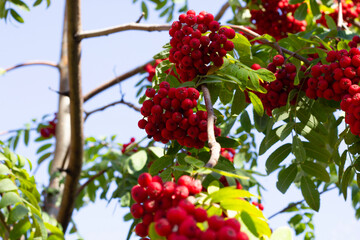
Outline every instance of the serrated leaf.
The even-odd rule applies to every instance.
[[[266,82],[272,82],[276,80],[276,78],[273,72],[270,71],[264,68],[260,68],[262,69],[259,69],[253,72],[257,74],[260,79]]]
[[[0,201],[0,209],[7,206],[17,204],[15,203],[21,202],[21,197],[20,199],[19,195],[14,192],[6,192],[2,197]]]
[[[313,15],[316,19],[320,17],[321,15],[319,4],[315,1],[317,0],[310,0],[310,7]]]
[[[257,95],[251,92],[248,92],[248,95],[255,111],[260,117],[262,117],[264,113],[264,108],[260,99]]]
[[[314,210],[318,212],[320,207],[320,195],[317,188],[316,187],[313,182],[309,177],[303,176],[301,179],[301,191],[304,198],[308,205]]]
[[[292,148],[290,143],[283,145],[274,151],[268,158],[266,162],[266,170],[268,174],[269,174],[278,168],[280,163],[290,154]]]
[[[319,164],[314,162],[307,161],[303,163],[302,162],[301,167],[306,173],[316,177],[317,178],[322,181],[328,182],[330,181],[330,177],[329,174],[323,166]]]
[[[18,189],[16,185],[11,180],[7,178],[3,179],[1,179],[0,182],[0,193],[2,193],[16,190]]]
[[[229,138],[220,136],[216,138],[216,141],[220,144],[222,148],[235,148],[239,146],[240,144],[239,142],[231,138]]]
[[[295,164],[291,164],[291,165],[284,169],[280,171],[278,176],[278,180],[276,184],[277,189],[284,194],[290,186],[293,181],[295,180],[297,173],[297,165]]]
[[[345,201],[347,198],[347,190],[348,186],[350,183],[352,179],[351,179],[353,175],[354,171],[352,166],[350,166],[345,170],[342,180],[341,184],[341,188]]]
[[[305,20],[305,19],[307,15],[307,11],[308,7],[306,3],[304,3],[300,5],[296,10],[294,14],[295,19],[299,20],[300,21]]]
[[[149,172],[151,175],[155,175],[159,173],[159,172],[173,163],[173,157],[172,157],[168,155],[164,155],[164,156],[156,160],[152,163],[150,169],[149,167]]]
[[[10,9],[10,13],[13,18],[18,22],[20,23],[24,23],[24,21],[22,17],[13,9]]]
[[[132,174],[141,170],[144,168],[147,162],[148,157],[146,152],[145,150],[141,150],[131,155],[125,162],[129,163],[127,169],[130,174]]]
[[[306,160],[306,152],[303,146],[302,142],[298,136],[299,135],[295,135],[293,138],[292,151],[296,158],[299,162],[302,162]]]

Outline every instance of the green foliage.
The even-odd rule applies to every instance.
[[[30,11],[29,7],[24,1],[20,0],[4,0],[0,1],[0,19],[4,19],[6,21],[10,15],[16,22],[20,23],[24,23],[24,20],[18,12],[18,10],[26,11]],[[33,5],[33,7],[35,7],[39,5],[44,1],[42,0],[36,0]],[[50,0],[46,0],[47,7],[51,6],[50,5]]]

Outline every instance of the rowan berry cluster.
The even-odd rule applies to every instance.
[[[353,84],[347,89],[348,93],[342,97],[342,100],[340,104],[342,110],[345,111],[345,122],[350,125],[349,126],[351,131],[354,135],[359,135],[360,137],[360,86],[356,84]]]
[[[219,22],[214,20],[214,16],[211,14],[203,11],[196,15],[195,11],[190,10],[185,14],[181,14],[179,17],[179,21],[174,21],[170,30],[169,33],[171,37],[170,44],[172,46],[169,57],[170,62],[175,63],[177,73],[179,74],[181,83],[182,82],[190,81],[198,75],[205,75],[209,70],[211,62],[216,66],[221,66],[223,63],[223,58],[227,53],[227,51],[232,51],[234,47],[233,42],[227,39],[233,39],[235,36],[235,32],[233,29],[222,27],[220,28]],[[207,35],[206,33],[210,31]]]
[[[221,153],[220,151],[221,156],[225,157],[226,158],[231,162],[235,161],[234,160],[234,157],[236,153],[235,150],[236,149],[230,148],[221,148]]]
[[[330,64],[323,64],[320,62],[311,68],[311,76],[307,81],[308,90],[306,90],[306,94],[310,99],[323,98],[330,100],[341,101],[342,97],[347,94],[349,87],[353,84],[358,84],[360,80],[360,51],[357,47],[357,44],[360,43],[360,37],[356,36],[348,43],[351,48],[350,51],[344,49],[339,51],[329,51],[325,60]]]
[[[360,2],[358,1],[349,1],[343,0],[341,1],[342,7],[342,13],[344,22],[346,23],[349,28],[356,17],[357,19],[360,13]],[[337,6],[335,9],[334,7],[334,12],[327,14],[323,11],[322,10],[322,15],[316,22],[321,24],[324,26],[328,27],[327,24],[325,16],[326,15],[330,16],[336,23],[338,20],[339,9]]]
[[[197,100],[199,97],[199,92],[194,88],[187,88],[183,87],[177,88],[170,88],[170,84],[167,82],[162,82],[158,91],[152,88],[148,88],[145,93],[149,99],[144,101],[140,112],[145,117],[138,122],[139,128],[144,129],[148,135],[149,138],[153,137],[154,140],[166,143],[170,140],[176,140],[179,144],[190,148],[194,147],[198,149],[203,148],[204,144],[207,140],[207,111],[197,111],[195,114],[193,109],[197,107]],[[215,135],[220,136],[220,128],[214,127]]]
[[[157,234],[173,240],[178,239],[194,239],[207,240],[216,239],[221,240],[225,239],[244,240],[248,239],[247,235],[240,231],[241,225],[236,219],[231,219],[224,220],[224,217],[214,216],[208,217],[206,210],[200,207],[196,207],[187,197],[193,196],[201,192],[202,186],[200,180],[196,180],[189,176],[185,175],[181,176],[177,182],[163,182],[159,176],[152,177],[149,173],[144,173],[139,176],[138,181],[139,185],[134,186],[131,191],[131,195],[136,202],[131,207],[131,213],[135,219],[141,219],[141,222],[136,225],[135,231],[138,236],[143,237],[148,236],[150,224],[154,222],[154,227]],[[209,228],[203,232],[197,225],[197,223],[207,222]]]
[[[300,89],[304,87],[302,83],[306,79],[302,79],[299,84],[295,86],[294,82],[296,75],[296,66],[291,63],[286,63],[284,66],[285,58],[281,55],[277,55],[273,57],[273,61],[268,64],[267,69],[275,74],[276,80],[270,83],[264,81],[260,83],[267,91],[266,93],[254,92],[261,100],[265,111],[267,115],[272,116],[272,110],[286,105],[289,94],[291,90],[296,89]],[[259,64],[255,64],[251,66],[254,71],[261,68]],[[246,91],[246,101],[250,104],[250,100]],[[306,69],[303,65],[300,70],[301,71],[305,72]],[[295,103],[294,101],[291,101],[291,105]]]
[[[287,37],[287,33],[295,33],[305,31],[306,27],[306,21],[299,21],[294,18],[294,13],[301,4],[289,4],[289,0],[261,0],[261,5],[259,9],[254,9],[250,10],[251,16],[251,21],[256,27],[256,31],[261,35],[268,34],[279,40],[285,37]]]
[[[130,142],[128,143],[123,144],[123,147],[121,151],[123,152],[121,153],[125,153],[125,152],[129,146],[135,142],[135,138],[132,137],[130,140]],[[134,151],[132,152],[136,152],[138,150],[135,148],[131,150]]]
[[[46,126],[42,126],[39,131],[40,131],[40,135],[44,138],[49,138],[53,136],[55,136],[56,130],[56,117],[54,120],[50,121],[48,125]]]

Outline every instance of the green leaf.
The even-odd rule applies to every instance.
[[[6,178],[5,179],[1,179],[0,182],[0,193],[1,193],[17,190],[17,187],[10,179]]]
[[[204,167],[205,163],[202,161],[195,158],[191,156],[186,156],[185,159],[186,162],[195,167],[200,168]]]
[[[246,132],[250,133],[250,132],[252,128],[252,126],[249,115],[247,111],[243,111],[243,113],[241,115],[240,120],[241,126]]]
[[[325,17],[327,25],[329,28],[329,29],[333,30],[337,30],[337,26],[335,22],[332,17],[328,16],[330,15],[325,14]]]
[[[243,34],[236,33],[235,37],[229,41],[232,41],[234,44],[234,49],[240,54],[244,54],[251,55],[251,45],[247,38],[242,35]]]
[[[53,153],[49,152],[44,154],[38,159],[38,164],[40,164],[45,160],[51,156],[52,154]]]
[[[6,192],[2,197],[0,201],[0,209],[4,207],[6,207],[10,205],[17,204],[15,203],[21,202],[21,198],[14,192]]]
[[[9,222],[12,223],[16,222],[23,218],[24,217],[28,215],[29,209],[24,206],[25,205],[20,204],[16,206],[12,209],[9,214]]]
[[[14,225],[14,226],[10,233],[10,239],[18,239],[22,236],[30,229],[32,225],[28,219],[26,218],[23,219]]]
[[[293,140],[292,151],[298,161],[302,162],[306,160],[306,152],[303,146],[302,142],[298,136],[299,135],[295,135],[293,138]]]
[[[260,117],[263,116],[264,112],[264,108],[260,99],[257,95],[252,92],[248,92],[249,97],[255,111]]]
[[[208,194],[211,194],[217,192],[220,188],[220,184],[218,180],[215,180],[213,181],[208,185],[207,190]]]
[[[280,139],[276,133],[277,128],[272,130],[270,130],[269,133],[266,134],[260,145],[259,151],[259,155],[260,155],[264,154],[267,150],[277,142],[280,140]]]
[[[10,13],[11,15],[16,21],[20,23],[24,23],[24,21],[20,15],[13,9],[10,9]]]
[[[25,11],[30,11],[29,7],[22,1],[20,0],[11,0],[11,2],[20,8]]]
[[[143,14],[144,12],[144,17],[147,21],[148,17],[148,9],[146,3],[144,1],[141,3],[141,7]]]
[[[245,99],[245,95],[243,91],[242,91],[238,88],[237,88],[234,95],[233,101],[231,105],[231,115],[237,115],[241,113],[245,108],[247,103],[246,103]]]
[[[159,158],[163,156],[164,156],[164,150],[163,148],[151,146],[152,147],[147,148],[158,158]]]
[[[295,19],[299,20],[300,21],[305,20],[305,19],[307,15],[307,11],[308,7],[306,3],[304,3],[300,5],[296,10],[294,14]]]
[[[293,181],[295,180],[297,173],[297,165],[295,164],[291,164],[291,165],[284,169],[279,172],[278,179],[276,186],[278,189],[278,190],[284,194],[290,186]]]
[[[54,236],[55,236],[57,237],[53,240],[57,239],[55,240],[65,240],[64,235],[63,237],[63,232],[57,227],[47,222],[44,222],[44,224],[46,228],[47,229],[51,232],[51,236],[50,235],[48,239],[50,240],[50,237]]]
[[[168,48],[164,50],[159,53],[158,53],[154,56],[152,57],[155,59],[164,59],[169,57],[170,49],[171,48]]]
[[[319,4],[315,1],[317,0],[310,0],[310,7],[313,15],[316,19],[320,17],[321,15]]]
[[[345,172],[342,179],[341,186],[341,188],[345,201],[347,197],[347,190],[348,186],[350,183],[352,179],[354,172],[354,170],[352,166],[349,166],[345,171]]]
[[[251,213],[247,211],[243,211],[240,215],[242,220],[251,233],[255,235],[257,238],[255,239],[267,239],[263,237],[265,236],[270,237],[271,233],[271,228],[270,230],[269,226],[265,220],[261,218],[257,218],[250,214],[254,212],[252,211]],[[251,205],[253,204],[248,203]],[[255,206],[254,207],[257,209]],[[259,237],[262,236],[261,238]]]
[[[162,240],[166,240],[166,238],[158,235],[155,229],[155,222],[152,222],[149,226],[149,231],[148,229],[150,239]]]
[[[303,145],[305,149],[306,153],[307,156],[315,159],[319,161],[327,163],[329,162],[331,158],[331,154],[329,152],[325,147],[321,146],[319,146],[316,144],[308,142],[303,142]]]
[[[37,150],[36,154],[38,154],[43,151],[51,147],[52,145],[52,143],[47,143],[49,144],[46,144],[42,146]]]
[[[145,150],[141,150],[131,155],[125,162],[128,162],[128,166],[127,169],[130,174],[132,174],[141,170],[145,167],[148,157],[146,152]]]
[[[270,238],[270,240],[291,240],[292,238],[292,233],[290,228],[288,227],[279,227],[273,232]]]
[[[240,144],[239,142],[231,138],[223,137],[220,136],[216,138],[216,141],[220,144],[222,148],[235,148],[239,146]]]
[[[48,236],[46,228],[43,221],[41,217],[36,214],[33,214],[33,216],[35,220],[35,222],[37,233],[36,235],[42,238],[39,239],[43,240],[41,239],[47,239],[47,235]]]
[[[33,7],[35,7],[41,4],[42,2],[42,0],[36,0],[33,5]]]
[[[321,164],[313,162],[307,161],[301,164],[301,168],[308,174],[309,174],[317,178],[322,181],[328,182],[330,181],[330,177],[328,172],[326,170]]]
[[[224,85],[223,87],[221,87],[219,96],[220,100],[221,101],[223,105],[225,105],[231,102],[231,101],[233,97],[233,91],[229,91]]]
[[[7,175],[12,173],[8,167],[4,164],[0,164],[0,175]]]
[[[248,198],[254,197],[254,195],[249,192],[245,190],[236,189],[232,187],[224,187],[210,194],[209,196],[212,200],[212,202],[220,202],[227,199]]]
[[[213,168],[209,168],[205,167],[203,169],[211,170],[212,171],[221,175],[222,175],[233,178],[242,179],[246,180],[250,178],[249,177],[243,176],[238,175],[234,173],[232,173],[225,171]]]
[[[266,170],[268,174],[269,174],[278,168],[280,163],[290,154],[292,146],[288,143],[283,145],[273,152],[268,158],[266,162]]]
[[[159,172],[173,163],[173,157],[168,155],[164,155],[164,156],[154,161],[149,169],[149,173],[152,175],[155,175],[159,173]]]
[[[308,205],[314,210],[318,212],[320,207],[320,195],[316,187],[310,178],[305,176],[302,176],[301,181],[301,191],[304,198]]]
[[[294,122],[290,122],[288,123],[283,125],[276,130],[276,135],[280,137],[278,138],[282,141],[286,139],[290,134],[294,128],[295,124]]]
[[[260,79],[266,82],[272,82],[276,80],[275,74],[270,71],[264,68],[260,68],[262,69],[259,69],[253,72],[257,74]]]

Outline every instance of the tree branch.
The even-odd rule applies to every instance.
[[[343,19],[342,7],[342,3],[341,0],[338,0],[338,15],[337,28],[339,32],[342,28],[344,24]]]
[[[70,154],[70,159],[68,168],[69,172],[66,176],[64,191],[57,220],[62,226],[65,233],[69,223],[73,212],[80,175],[82,168],[84,140],[83,133],[83,103],[81,85],[81,46],[80,41],[75,39],[75,34],[81,32],[80,5],[80,0],[66,1],[67,21],[68,60],[69,68],[70,104],[71,139]]]
[[[293,207],[294,207],[304,202],[305,201],[304,199],[294,203],[290,203],[288,206],[281,210],[275,213],[268,218],[269,220],[274,217],[281,213],[285,212]],[[328,191],[330,191],[337,188],[338,187],[331,187],[333,188],[329,188],[321,192],[320,191],[320,195]]]
[[[131,30],[150,31],[148,32],[155,31],[165,31],[170,29],[171,25],[167,24],[154,24],[154,25],[135,23],[130,23],[128,24],[124,24],[107,28],[95,30],[87,31],[83,31],[76,35],[76,40],[81,40],[87,38],[95,37],[106,36],[110,34],[125,31]]]
[[[217,163],[220,156],[221,147],[219,143],[216,141],[214,129],[214,124],[216,120],[211,100],[210,92],[205,84],[202,84],[201,87],[204,97],[207,111],[207,123],[208,143],[211,151],[211,155],[209,160],[206,164],[205,167],[213,168]]]
[[[94,175],[90,178],[82,185],[79,187],[76,193],[76,197],[82,192],[87,185],[93,181],[98,177],[102,175],[108,170],[111,168],[107,168],[102,170],[101,171]]]
[[[84,96],[84,102],[85,102],[99,93],[113,86],[118,83],[123,81],[141,72],[142,71],[144,71],[144,67],[148,64],[153,62],[154,61],[149,61],[144,64],[133,69],[128,72],[121,75],[99,86],[88,93]]]
[[[140,23],[143,18],[145,15],[145,14],[143,11],[141,15],[135,23]]]
[[[233,25],[229,25],[229,27],[233,28],[235,30],[241,31],[245,34],[251,37],[256,38],[260,37],[262,36],[253,31],[242,26]],[[310,65],[310,61],[309,61],[305,58],[304,57],[289,50],[282,47],[279,48],[283,51],[283,52],[293,56],[298,59],[304,62],[305,64]],[[258,40],[264,44],[268,45],[276,50],[280,51],[279,50],[276,45],[276,44],[265,39],[260,39]]]
[[[102,107],[96,109],[89,112],[86,112],[85,110],[85,116],[84,121],[92,114],[97,112],[105,110],[106,108],[114,106],[118,104],[124,104],[133,109],[136,111],[140,112],[140,108],[139,108],[133,104],[129,102],[123,101],[125,100],[120,100],[106,105]]]
[[[225,12],[230,6],[228,2],[226,2],[220,9],[216,16],[214,18],[215,21],[219,21],[224,14]]]
[[[14,70],[18,68],[29,66],[46,66],[53,67],[59,69],[59,68],[58,64],[53,62],[47,61],[31,61],[23,63],[22,63],[8,68],[4,70],[7,72]]]

